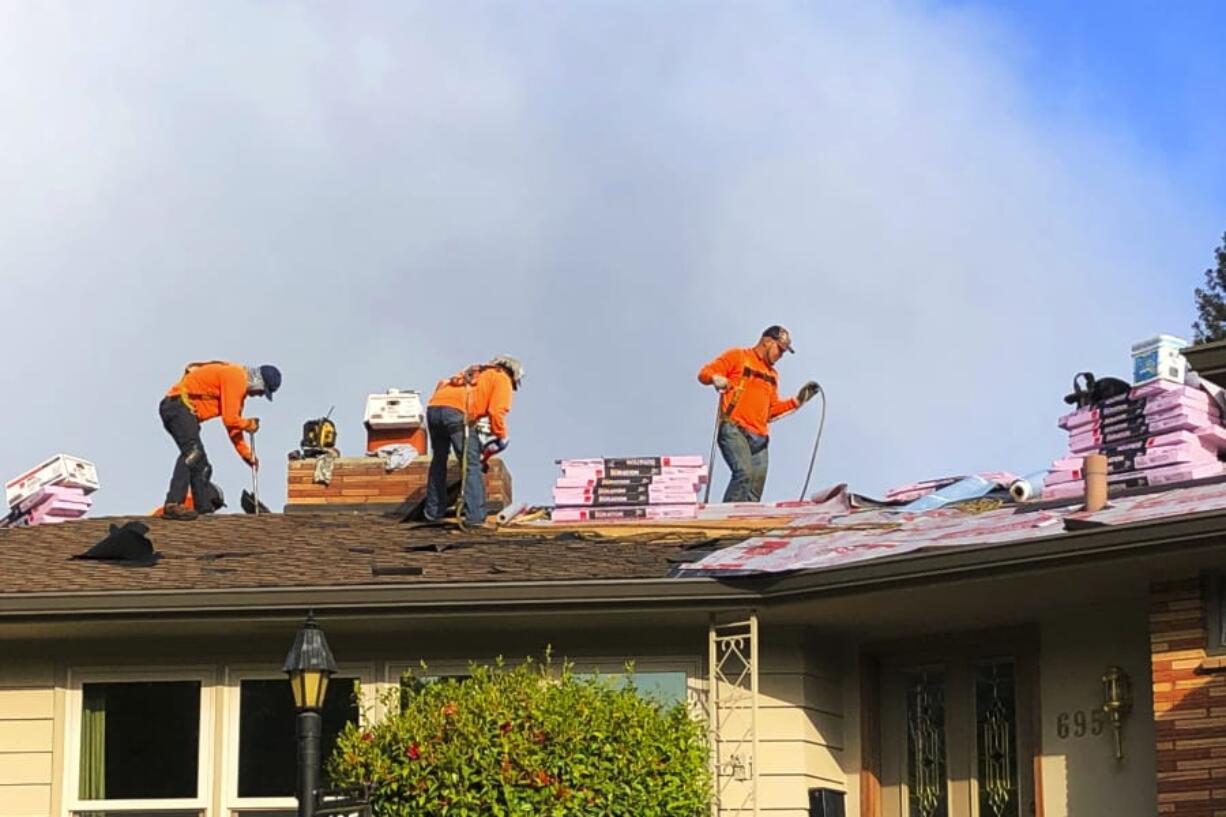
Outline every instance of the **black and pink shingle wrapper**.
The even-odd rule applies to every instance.
[[[1153,381],[1095,406],[1078,410],[1061,418],[1058,424],[1069,433],[1069,455],[1054,461],[1044,480],[1043,499],[1073,498],[1084,494],[1083,459],[1087,454],[1102,453],[1108,457],[1108,484],[1116,489],[1167,485],[1222,475],[1224,469],[1218,455],[1226,448],[1226,429],[1222,428],[1220,411],[1208,393],[1198,388],[1166,381]]]
[[[696,455],[616,458],[567,459],[559,461],[561,473],[553,488],[554,509],[552,519],[559,522],[574,522],[627,519],[691,519],[695,517],[701,488],[709,474],[703,457]]]

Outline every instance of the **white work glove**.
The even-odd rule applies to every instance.
[[[809,381],[801,387],[796,396],[798,406],[802,406],[814,397],[817,393],[820,387],[816,381]]]
[[[712,376],[712,386],[718,391],[722,392],[728,389],[729,385],[728,379],[722,375],[717,374]]]

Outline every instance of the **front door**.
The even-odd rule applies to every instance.
[[[1033,817],[1037,814],[1032,717],[1036,682],[1033,644],[1015,635],[952,636],[920,644],[901,645],[879,654],[881,667],[880,706],[881,817]]]

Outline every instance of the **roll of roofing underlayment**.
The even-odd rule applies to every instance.
[[[1010,493],[1016,503],[1036,500],[1042,497],[1047,470],[1031,473],[1013,482],[1010,487]]]

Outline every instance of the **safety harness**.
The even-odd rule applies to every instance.
[[[216,360],[202,361],[188,363],[185,367],[180,381],[175,385],[179,387],[179,397],[182,402],[194,416],[196,413],[192,398],[202,398],[210,396],[202,393],[189,394],[184,384],[185,379],[190,373],[199,368],[210,365],[230,365],[228,361]]]

